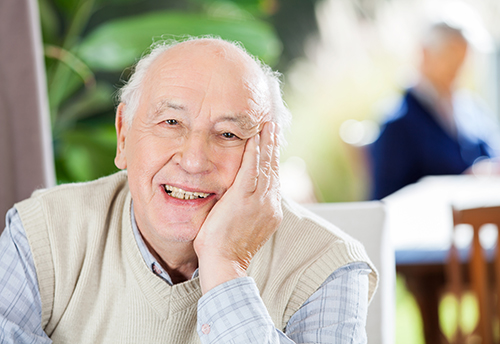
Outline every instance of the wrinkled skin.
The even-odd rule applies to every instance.
[[[262,73],[252,60],[227,43],[213,40],[183,42],[164,53],[149,68],[143,85],[139,107],[130,126],[123,120],[124,103],[119,105],[116,118],[118,142],[115,164],[122,169],[127,169],[130,189],[134,205],[134,213],[140,232],[149,248],[176,283],[188,280],[198,266],[203,293],[233,278],[244,276],[250,260],[276,229],[282,218],[280,202],[278,169],[279,155],[276,125],[270,121],[270,102]],[[204,198],[179,199],[166,192],[165,185],[202,194]]]

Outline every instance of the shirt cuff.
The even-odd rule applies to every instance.
[[[198,303],[198,317],[197,330],[202,344],[215,343],[240,342],[253,342],[252,339],[259,343],[258,338],[263,339],[270,336],[274,331],[274,325],[260,296],[259,291],[253,279],[249,277],[241,277],[224,283],[212,289],[201,298]]]

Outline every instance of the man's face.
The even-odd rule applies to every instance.
[[[455,38],[443,43],[443,46],[435,51],[430,51],[424,52],[424,57],[427,67],[435,80],[441,84],[450,87],[455,80],[466,57],[467,51],[467,44],[463,39]]]
[[[223,43],[204,44],[197,42],[187,42],[174,47],[156,59],[148,71],[142,86],[142,94],[139,106],[130,127],[117,119],[118,147],[115,163],[121,169],[127,168],[129,184],[134,204],[134,211],[140,231],[153,248],[163,242],[191,242],[196,236],[208,213],[231,185],[239,169],[247,139],[258,133],[269,112],[268,99],[260,91],[265,89],[258,67],[234,48]],[[226,48],[225,53],[221,49],[221,44]],[[122,103],[119,108],[119,115],[123,107]]]

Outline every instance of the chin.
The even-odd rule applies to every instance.
[[[166,226],[167,227],[159,231],[159,235],[167,241],[176,242],[193,242],[197,235],[201,227],[201,224],[197,226],[190,223],[182,224],[176,223],[174,224],[170,224]]]

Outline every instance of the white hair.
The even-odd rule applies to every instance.
[[[426,48],[433,51],[437,51],[443,48],[445,44],[453,40],[458,40],[462,41],[467,44],[467,40],[462,29],[462,28],[451,25],[445,22],[439,22],[433,24],[428,27],[424,34],[422,38],[422,45]]]
[[[263,73],[269,94],[269,98],[271,102],[271,108],[272,120],[277,124],[280,129],[280,135],[279,139],[282,146],[286,144],[284,136],[291,122],[291,114],[286,105],[282,97],[281,83],[280,79],[281,73],[274,71],[267,65],[257,58],[247,52],[240,43],[223,40],[220,37],[204,36],[202,37],[190,37],[180,40],[171,40],[156,42],[149,48],[149,53],[142,56],[135,66],[134,71],[128,82],[119,90],[118,95],[119,101],[125,104],[124,113],[124,117],[125,123],[129,126],[132,124],[133,118],[138,109],[142,91],[142,84],[149,68],[160,55],[171,48],[180,43],[188,41],[207,40],[207,39],[218,40],[228,43],[253,60]]]

